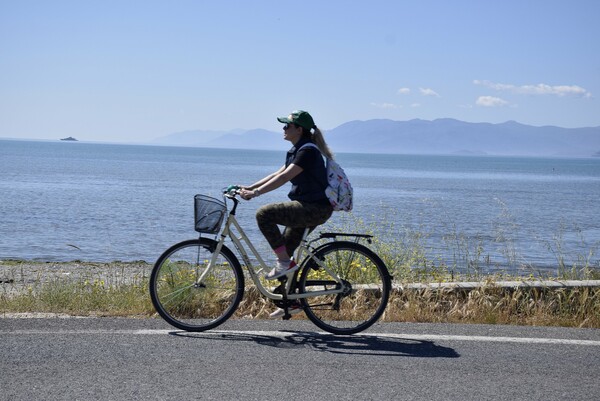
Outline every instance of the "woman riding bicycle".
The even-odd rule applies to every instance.
[[[277,259],[275,268],[266,275],[266,279],[276,279],[296,271],[299,267],[292,258],[294,251],[300,243],[305,228],[309,227],[311,230],[327,221],[334,211],[324,191],[328,184],[325,164],[322,155],[332,159],[332,154],[324,139],[323,135],[308,112],[301,110],[296,110],[286,117],[279,117],[278,121],[284,124],[284,139],[291,142],[293,146],[287,153],[284,165],[276,171],[253,184],[248,186],[242,186],[241,197],[248,200],[276,189],[288,182],[293,183],[288,196],[290,201],[267,204],[259,208],[256,214],[258,226],[273,250]],[[301,311],[299,304],[296,308],[291,308],[290,313]],[[286,227],[282,234],[278,224]],[[309,143],[314,143],[318,149],[313,146],[302,146]],[[277,317],[277,310],[271,317]]]

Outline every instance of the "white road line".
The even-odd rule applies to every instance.
[[[85,335],[96,334],[119,335],[167,335],[174,333],[203,336],[220,336],[224,335],[255,336],[271,337],[285,339],[295,335],[308,336],[314,334],[315,336],[332,335],[325,332],[305,332],[263,331],[217,330],[195,333],[190,333],[174,330],[162,330],[144,329],[142,330],[73,330],[55,331],[33,330],[0,331],[0,336],[9,335]],[[594,340],[563,339],[555,338],[502,337],[486,336],[451,335],[384,333],[361,333],[348,337],[340,336],[339,339],[365,337],[420,341],[450,341],[473,342],[487,342],[533,344],[591,346],[600,346],[600,341]]]

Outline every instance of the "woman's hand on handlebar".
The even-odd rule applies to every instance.
[[[249,200],[259,195],[259,192],[255,189],[253,190],[249,187],[237,185],[230,185],[222,191],[227,196],[234,197],[238,195],[245,200]]]
[[[249,200],[258,196],[259,196],[259,193],[257,189],[252,190],[242,186],[239,192],[240,196],[245,200]]]

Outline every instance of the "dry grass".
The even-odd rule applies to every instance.
[[[383,318],[384,321],[423,322],[501,324],[545,326],[556,326],[600,328],[600,288],[522,288],[516,289],[495,287],[493,282],[483,283],[481,287],[470,291],[445,289],[437,290],[427,289],[400,291],[393,294]]]
[[[475,290],[436,289],[400,290],[393,291],[387,308],[381,320],[388,322],[457,323],[500,324],[600,328],[600,288],[521,288],[517,289],[496,287],[491,280]],[[234,317],[239,318],[266,318],[275,306],[260,294],[256,288],[252,287],[247,289],[243,300]],[[302,314],[294,318],[304,318]]]
[[[490,277],[474,290],[441,289],[413,289],[393,292],[382,320],[389,322],[428,322],[473,323],[582,327],[600,328],[600,288],[498,288],[495,278]],[[0,314],[32,312],[46,312],[82,316],[155,316],[148,292],[148,279],[151,265],[122,263],[100,264],[73,263],[69,264],[48,264],[27,262],[15,263],[0,263]],[[266,318],[275,308],[274,304],[263,297],[254,286],[249,286],[234,318]]]
[[[0,265],[0,314],[38,312],[64,314],[82,316],[119,316],[148,315],[153,313],[153,308],[148,294],[147,283],[151,266],[143,262],[125,263],[89,263],[85,262],[49,263],[22,261],[3,261]]]

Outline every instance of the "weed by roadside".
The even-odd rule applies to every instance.
[[[554,276],[529,273],[526,277],[500,271],[492,274],[486,272],[487,262],[480,243],[459,233],[446,238],[456,249],[454,262],[449,265],[440,258],[430,256],[426,246],[427,234],[410,229],[395,229],[397,235],[381,238],[374,227],[368,227],[361,220],[347,220],[348,226],[323,227],[323,231],[354,232],[370,233],[375,235],[369,246],[382,258],[393,276],[396,287],[407,288],[409,283],[445,283],[461,281],[475,281],[482,284],[471,290],[441,289],[426,288],[394,291],[383,317],[384,321],[476,323],[586,327],[600,328],[600,291],[599,287],[563,288],[501,288],[495,283],[509,280],[526,281],[542,278],[552,280],[600,280],[600,268],[597,264],[595,247],[590,248],[589,254],[574,259],[565,257],[561,249],[559,236],[550,249],[557,259],[558,267]],[[90,263],[86,262],[50,263],[23,261],[0,261],[0,316],[9,313],[44,312],[86,316],[156,316],[148,292],[148,279],[152,266],[144,262],[120,263]],[[266,318],[275,306],[249,286],[235,316],[239,318]],[[514,265],[516,256],[511,247],[510,260]]]
[[[62,313],[73,315],[101,315],[116,316],[150,315],[153,311],[147,288],[147,278],[152,266],[142,262],[130,263],[86,263],[82,262],[60,263],[46,263],[23,261],[4,261],[0,266],[0,314],[34,312]]]

